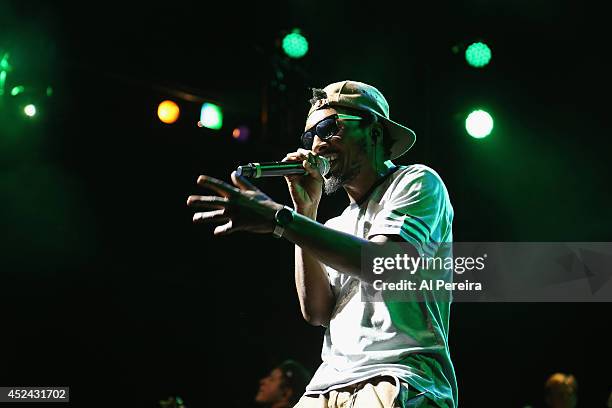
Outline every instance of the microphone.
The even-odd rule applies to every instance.
[[[302,162],[268,162],[266,163],[250,163],[246,165],[238,166],[236,173],[237,175],[252,178],[294,175],[303,175],[307,174],[306,170],[302,167]],[[324,176],[329,172],[330,166],[329,160],[321,156],[317,156],[317,167],[321,175]]]

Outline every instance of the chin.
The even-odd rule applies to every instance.
[[[324,180],[324,190],[327,195],[333,194],[334,193],[339,190],[342,186],[342,181],[340,177],[335,175],[332,175]]]

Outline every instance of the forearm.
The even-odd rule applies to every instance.
[[[283,237],[300,247],[305,254],[314,258],[313,261],[319,261],[338,271],[361,279],[361,252],[365,245],[375,245],[374,243],[356,236],[329,228],[304,215],[296,214],[293,221],[285,229]],[[299,254],[296,248],[296,256]]]
[[[335,302],[334,297],[324,265],[311,254],[307,249],[303,249],[299,246],[295,244],[295,283],[302,314],[305,320],[313,325],[328,325]],[[301,212],[306,216],[316,221],[316,209],[308,211]]]
[[[378,278],[368,270],[363,270],[361,265],[362,251],[367,250],[372,254],[376,253],[379,256],[389,257],[400,253],[404,253],[413,258],[419,257],[417,249],[410,245],[405,245],[406,241],[399,236],[376,235],[368,240],[327,227],[304,215],[296,214],[293,221],[285,228],[283,237],[300,247],[305,253],[337,271],[351,276],[363,281],[371,283]]]
[[[295,283],[302,314],[305,320],[314,325],[328,325],[335,302],[334,296],[332,291],[325,267],[313,256],[307,251],[295,245]]]

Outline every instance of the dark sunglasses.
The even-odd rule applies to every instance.
[[[327,141],[337,134],[341,128],[340,122],[346,120],[363,120],[363,118],[358,116],[342,114],[335,114],[323,119],[302,134],[301,139],[303,147],[308,150],[311,150],[314,142],[314,137],[317,136],[323,141]]]

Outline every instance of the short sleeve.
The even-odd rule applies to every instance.
[[[392,189],[386,192],[384,199],[381,203],[382,207],[373,219],[368,235],[368,239],[375,235],[398,235],[415,247],[421,256],[432,256],[436,253],[439,242],[446,242],[452,216],[452,212],[445,186],[437,173],[425,166],[419,166],[416,171],[407,171],[394,183],[388,188]]]

